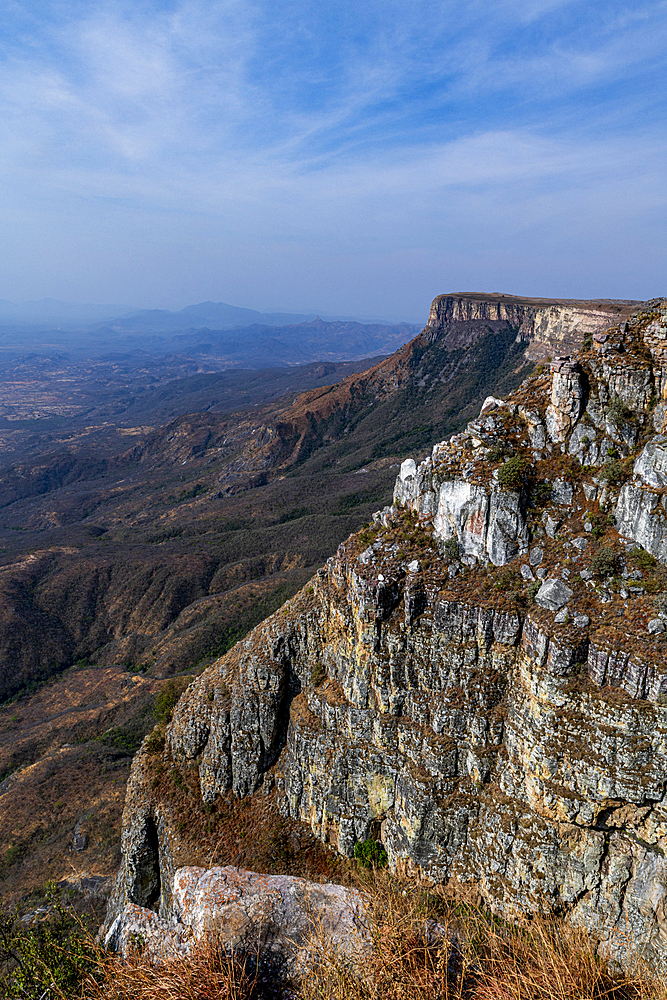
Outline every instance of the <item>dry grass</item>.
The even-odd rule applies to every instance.
[[[376,872],[359,876],[359,887],[368,894],[370,905],[369,929],[373,945],[353,955],[332,949],[324,934],[315,942],[316,965],[299,985],[282,984],[263,967],[258,954],[227,954],[218,940],[202,941],[188,957],[180,955],[154,966],[139,954],[126,961],[103,954],[76,994],[54,991],[59,1000],[167,1000],[395,1000],[667,1000],[667,987],[640,963],[627,972],[611,970],[597,952],[597,942],[582,929],[572,927],[555,918],[537,918],[518,926],[497,918],[462,893]]]
[[[301,985],[301,1000],[604,1000],[664,1000],[667,995],[661,983],[638,964],[636,969],[625,973],[611,971],[597,953],[596,942],[584,930],[566,925],[557,919],[537,918],[520,927],[497,919],[475,903],[440,888],[426,888],[416,883],[411,885],[375,875],[372,888],[373,910],[370,927],[374,950],[352,961],[331,950],[326,941],[320,939],[320,963]]]
[[[258,965],[255,955],[229,955],[218,941],[210,939],[202,942],[188,956],[178,955],[160,965],[152,965],[138,954],[124,963],[115,958],[106,958],[102,964],[102,976],[89,979],[84,985],[80,996],[86,1000],[268,1000],[282,996],[280,988],[267,982]]]

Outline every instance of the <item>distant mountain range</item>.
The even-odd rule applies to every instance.
[[[72,304],[49,299],[17,305],[0,300],[0,350],[7,360],[29,352],[67,359],[115,357],[132,366],[144,364],[149,355],[160,365],[165,357],[186,363],[188,375],[193,370],[189,362],[194,361],[197,371],[214,371],[234,367],[262,368],[275,366],[306,364],[313,361],[339,362],[389,354],[414,336],[420,328],[411,324],[362,323],[348,319],[324,320],[315,315],[284,313],[263,313],[222,303],[207,302],[188,306],[177,312],[162,310],[143,310],[119,316],[120,307]]]
[[[256,310],[238,307],[221,302],[207,302],[185,306],[187,307],[175,312],[164,310],[141,310],[127,316],[123,316],[113,321],[112,328],[119,331],[172,331],[198,327],[208,327],[214,329],[242,327],[258,324],[271,327],[297,324],[315,319],[316,314],[282,313],[262,313]]]
[[[132,309],[126,305],[105,305],[72,303],[49,298],[16,303],[0,298],[0,325],[54,326],[63,324],[74,326],[88,325],[110,320],[115,317],[128,314]]]
[[[9,325],[35,327],[65,327],[80,329],[103,323],[119,332],[151,332],[155,333],[203,327],[214,329],[238,328],[257,324],[271,327],[302,323],[316,319],[318,313],[274,312],[263,313],[257,310],[239,307],[222,302],[209,301],[187,306],[177,311],[158,309],[137,309],[126,305],[108,304],[73,303],[49,298],[19,303],[0,299],[0,326]],[[361,321],[356,317],[326,315],[325,319],[331,321]]]

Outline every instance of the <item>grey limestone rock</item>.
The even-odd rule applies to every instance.
[[[558,611],[572,598],[573,592],[562,580],[554,579],[546,579],[535,596],[536,603],[547,610]]]
[[[620,492],[615,512],[616,525],[620,535],[631,538],[647,551],[663,562],[667,560],[667,513],[665,509],[663,496],[654,489],[641,485],[636,481],[624,485]]]
[[[534,581],[535,577],[529,565],[524,563],[521,567],[520,572],[523,579],[530,582]]]
[[[665,625],[664,621],[660,618],[656,618],[649,621],[647,628],[650,634],[657,634],[661,633],[665,631]]]
[[[260,961],[290,977],[305,972],[317,958],[322,942],[348,956],[362,953],[370,944],[365,899],[359,892],[339,885],[314,883],[294,876],[259,874],[228,866],[209,869],[186,867],[176,870],[173,880],[170,912],[162,918],[149,909],[128,902],[107,930],[104,944],[127,957],[136,949],[137,938],[143,942],[144,953],[154,960],[189,953],[198,941],[212,931],[228,951],[257,953]]]
[[[574,493],[573,488],[571,483],[564,479],[557,478],[553,481],[551,494],[553,502],[559,505],[567,506],[571,504],[573,499]],[[555,537],[553,535],[549,537]]]
[[[434,525],[434,535],[444,541],[450,538],[456,538],[463,554],[484,561],[488,559],[496,565],[504,565],[517,555],[527,550],[528,532],[522,499],[519,493],[499,489],[489,490],[484,485],[467,482],[462,480],[446,481],[440,487]]]
[[[576,363],[567,357],[555,359],[552,365],[552,383],[551,400],[546,412],[546,422],[547,432],[550,440],[557,443],[566,441],[581,414],[584,391],[580,372]]]
[[[590,618],[586,615],[582,613],[576,613],[573,617],[573,622],[576,627],[581,628],[587,627],[590,623]]]
[[[646,445],[634,464],[633,473],[647,485],[659,489],[667,488],[667,437],[660,434],[652,437]]]
[[[544,522],[545,530],[548,537],[554,540],[561,522],[558,520],[550,516],[547,516]]]

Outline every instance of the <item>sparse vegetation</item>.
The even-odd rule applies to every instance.
[[[371,838],[361,842],[356,842],[354,846],[354,856],[362,868],[382,868],[386,867],[388,863],[388,859],[386,851],[381,843]]]
[[[613,394],[606,410],[606,414],[609,420],[617,427],[636,418],[633,412],[623,401],[618,395]]]
[[[622,461],[614,457],[610,457],[604,462],[599,471],[599,478],[608,483],[609,487],[616,488],[629,479],[632,473],[632,459]]]
[[[314,687],[318,687],[325,681],[327,674],[326,669],[320,661],[317,661],[313,666],[311,672],[311,682]]]
[[[95,942],[91,927],[76,911],[73,906],[64,902],[55,884],[47,883],[46,897],[48,913],[45,919],[28,924],[20,920],[17,914],[5,911],[0,914],[0,982],[3,996],[9,998],[53,998],[59,1000],[78,997],[83,983],[91,985],[104,978],[105,958],[102,950]]]
[[[321,960],[296,995],[301,1000],[494,1000],[662,1000],[664,992],[661,982],[640,966],[626,973],[609,969],[597,953],[595,939],[582,928],[575,928],[555,918],[538,917],[520,927],[494,916],[473,900],[438,887],[430,888],[418,883],[409,884],[376,873],[369,886],[372,908],[370,927],[374,948],[351,962],[332,949],[324,937],[319,940]]]
[[[442,547],[443,555],[446,560],[450,562],[458,560],[460,553],[458,539],[451,537],[453,538],[446,539]]]
[[[514,456],[505,462],[498,471],[498,481],[500,486],[504,489],[517,489],[523,484],[527,471],[527,464],[525,459],[521,456]]]
[[[170,679],[157,696],[155,701],[154,714],[155,718],[161,723],[166,724],[170,721],[175,707],[179,699],[186,688],[192,680],[192,676],[186,676],[173,679]]]
[[[618,558],[616,553],[611,546],[605,546],[601,545],[596,550],[593,555],[591,562],[591,567],[594,573],[601,577],[612,576],[618,572]]]
[[[651,572],[657,567],[657,561],[655,557],[644,549],[638,547],[634,547],[629,554],[629,556],[640,570],[644,572]]]
[[[498,442],[491,447],[486,453],[485,460],[492,464],[500,461],[507,455],[507,447],[503,442]]]

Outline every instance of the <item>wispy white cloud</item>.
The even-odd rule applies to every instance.
[[[68,255],[73,269],[84,252],[81,233],[94,225],[99,237],[86,236],[86,253],[103,262],[105,245],[131,217],[150,219],[169,239],[187,244],[196,223],[217,233],[219,258],[239,253],[238,245],[285,243],[297,267],[299,245],[308,246],[311,272],[316,254],[378,253],[377,242],[432,253],[445,241],[485,260],[485,249],[503,238],[489,224],[518,235],[547,223],[565,235],[585,214],[589,227],[613,208],[638,233],[664,204],[664,54],[660,39],[667,24],[666,1],[637,3],[631,10],[614,0],[604,9],[581,0],[471,0],[467,4],[413,0],[317,5],[288,0],[279,7],[264,0],[176,0],[138,5],[121,2],[34,6],[7,1],[0,63],[0,180],[12,204],[5,206],[6,221],[17,229],[21,211],[33,221],[12,247],[33,283],[49,273],[49,262],[35,263],[33,210],[40,207],[45,221],[59,213],[71,237]],[[202,266],[191,266],[194,298]],[[121,289],[110,289],[104,297],[126,298]],[[0,283],[0,296],[21,297]],[[249,268],[253,250],[245,249],[244,267]],[[19,264],[5,271],[15,282]]]

